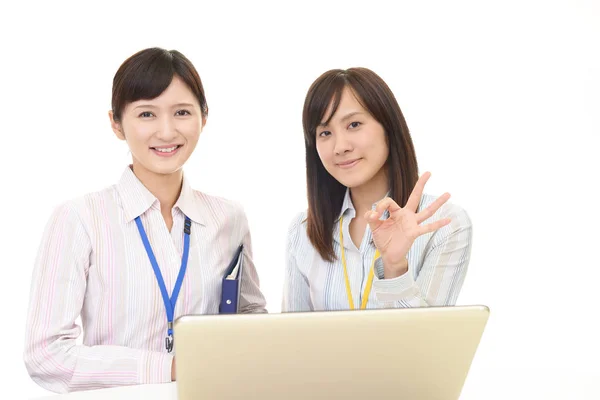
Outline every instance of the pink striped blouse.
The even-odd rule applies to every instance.
[[[243,271],[240,301],[241,312],[266,312],[266,301],[259,287],[259,279],[252,261],[251,240],[246,216],[241,206],[234,202],[192,190],[185,176],[181,194],[173,209],[173,225],[170,233],[160,212],[159,202],[143,185],[128,166],[117,184],[106,189],[68,202],[57,208],[47,225],[36,260],[32,281],[28,313],[24,357],[27,370],[34,381],[45,389],[58,393],[106,387],[171,381],[171,368],[176,349],[170,354],[165,349],[167,322],[162,296],[134,219],[140,216],[170,295],[179,271],[183,249],[184,213],[192,222],[188,266],[175,309],[175,318],[187,314],[218,314],[222,276],[239,243],[245,244],[245,265]],[[75,321],[81,316],[83,335],[82,329]]]

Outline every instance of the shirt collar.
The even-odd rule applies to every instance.
[[[356,211],[354,207],[351,199],[350,192],[349,188],[346,188],[346,190],[341,210],[336,222],[339,222],[339,218],[344,217],[354,218],[356,215]],[[390,213],[386,210],[383,215],[383,219],[387,219]],[[373,203],[371,209],[375,210],[377,203],[383,199],[382,199],[377,202]],[[390,196],[389,190],[384,197],[384,198]]]
[[[141,182],[133,172],[130,164],[125,169],[116,187],[122,201],[125,217],[127,222],[131,221],[153,207],[159,210],[159,204],[158,200]],[[199,200],[191,186],[184,172],[182,187],[180,195],[174,206],[196,223],[204,225],[205,220]]]
[[[346,188],[341,210],[337,220],[339,223],[339,218],[344,217],[342,216],[347,216],[350,218],[354,218],[356,215],[356,211],[354,207],[351,199],[350,192],[349,188]]]
[[[340,213],[338,217],[335,222],[333,239],[337,242],[339,242],[339,220],[343,217],[349,221],[344,223],[344,225],[349,224],[349,222],[352,218],[356,217],[356,211],[351,200],[350,191],[347,187],[345,194]],[[383,215],[384,220],[389,217],[389,211],[386,210]],[[376,209],[377,202],[372,204],[372,210]],[[389,190],[384,197],[384,198],[390,195]]]
[[[174,206],[178,208],[183,214],[187,216],[196,223],[204,225],[207,220],[206,215],[202,212],[206,209],[202,205],[200,197],[197,194],[193,189],[189,180],[184,172],[181,192],[179,197]]]

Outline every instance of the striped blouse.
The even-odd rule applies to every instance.
[[[184,314],[218,314],[222,277],[237,247],[243,242],[245,246],[245,265],[243,271],[240,301],[241,312],[266,312],[266,301],[259,287],[259,280],[252,261],[251,240],[245,213],[237,203],[192,190],[185,176],[180,197],[172,210],[173,224],[170,233],[161,214],[159,202],[143,185],[128,166],[117,184],[106,189],[65,203],[56,209],[46,227],[34,268],[27,319],[24,358],[27,370],[34,381],[42,387],[53,392],[64,392],[124,385],[170,382],[172,361],[176,351],[176,341],[172,354],[165,351],[167,324],[165,308],[156,278],[134,219],[140,216],[170,295],[179,272],[183,250],[184,213],[192,220],[188,266],[175,309],[175,319]],[[75,323],[80,316],[84,336],[80,327]]]
[[[375,262],[375,275],[366,308],[389,308],[439,306],[455,304],[466,275],[471,251],[472,227],[467,213],[459,207],[451,203],[446,203],[432,216],[422,224],[448,217],[452,220],[450,224],[434,232],[417,237],[407,255],[409,270],[404,275],[391,279],[384,279],[384,270],[381,258]],[[333,262],[326,262],[311,244],[306,231],[306,212],[302,212],[293,219],[288,232],[282,308],[282,312],[301,311],[348,310],[349,305],[341,257],[339,238],[339,218],[334,225],[333,236],[334,249],[337,259]],[[355,309],[359,309],[376,249],[373,243],[370,229],[368,224],[359,249],[351,240],[349,232],[349,223],[356,213],[347,189],[340,214],[343,218],[342,233],[349,279]],[[431,204],[436,198],[426,194],[421,197],[419,211]]]

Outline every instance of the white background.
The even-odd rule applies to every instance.
[[[265,2],[256,0],[245,2],[37,2],[3,3],[0,10],[1,126],[1,200],[0,380],[13,399],[48,394],[31,382],[22,363],[23,337],[31,271],[42,231],[53,208],[65,200],[115,183],[129,160],[127,146],[114,137],[108,121],[112,79],[121,62],[141,48],[157,46],[180,50],[192,60],[203,79],[210,109],[208,124],[186,169],[197,189],[243,202],[252,230],[255,259],[270,312],[279,312],[286,229],[293,215],[306,207],[304,153],[301,119],[303,99],[309,84],[327,69],[367,66],[383,77],[396,95],[412,133],[421,171],[433,172],[427,191],[436,195],[446,191],[470,214],[474,225],[473,259],[458,304],[487,304],[493,312],[464,391],[487,393],[480,398],[600,398],[595,379],[600,378],[599,310],[598,203],[600,111],[600,1],[459,1]]]

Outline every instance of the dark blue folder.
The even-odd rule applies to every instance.
[[[222,287],[221,300],[219,308],[219,314],[234,314],[238,313],[239,307],[239,300],[241,284],[241,280],[243,265],[243,245],[240,245],[237,250],[227,269],[222,281]]]

